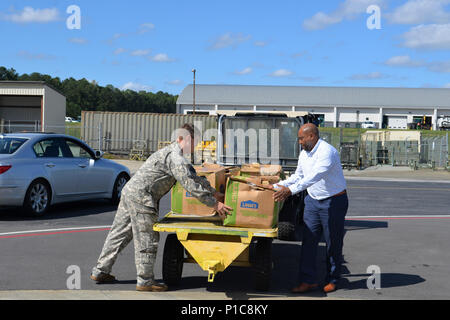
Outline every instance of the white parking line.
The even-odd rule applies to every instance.
[[[385,216],[347,216],[345,220],[360,219],[437,219],[439,218],[450,219],[450,215],[395,215],[389,216],[383,215]],[[64,228],[48,229],[33,230],[19,231],[12,232],[0,233],[0,236],[4,236],[24,234],[42,233],[53,232],[58,232],[80,230],[99,229],[110,228],[112,225],[106,225],[102,226],[77,227]]]
[[[373,189],[392,190],[410,190],[429,191],[450,191],[450,188],[428,188],[408,187],[396,187],[376,186],[349,186],[351,187],[347,187],[347,189]]]
[[[0,233],[0,236],[10,235],[21,234],[35,233],[52,232],[66,231],[75,230],[83,230],[94,229],[109,228],[112,226],[110,225],[106,226],[100,226],[80,227],[64,228],[52,229],[36,230],[18,231],[14,232]]]
[[[346,216],[346,220],[359,219],[409,219],[435,219],[439,218],[450,219],[450,215],[392,215],[390,216]]]
[[[450,180],[432,180],[416,179],[394,178],[374,177],[364,177],[350,176],[346,176],[345,179],[348,180],[372,181],[385,182],[407,182],[432,183],[436,183],[449,184]]]

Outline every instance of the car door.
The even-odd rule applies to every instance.
[[[92,151],[82,144],[75,140],[67,138],[65,140],[78,166],[81,170],[79,180],[78,190],[80,194],[90,198],[94,198],[98,195],[109,191],[108,189],[111,183],[111,178],[113,175],[113,169],[103,166],[100,162],[95,160]]]
[[[53,195],[60,198],[76,196],[77,192],[78,177],[80,169],[77,165],[74,158],[67,154],[64,146],[65,142],[63,138],[54,137],[41,140],[34,145],[33,148],[37,156],[37,160],[47,174],[47,175],[53,188]]]

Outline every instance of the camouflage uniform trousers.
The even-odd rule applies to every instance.
[[[111,274],[110,273],[119,253],[134,239],[135,257],[135,261],[137,273],[137,285],[142,286],[147,286],[154,283],[154,268],[160,233],[153,231],[153,224],[158,220],[158,212],[152,208],[146,207],[133,201],[128,200],[126,197],[122,196],[113,224],[106,239],[101,253],[98,259],[97,265],[92,270],[92,275],[97,276],[101,273]]]

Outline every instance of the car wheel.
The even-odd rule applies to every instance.
[[[115,181],[112,195],[111,202],[114,205],[118,205],[120,201],[122,189],[129,180],[130,178],[128,174],[126,173],[122,173],[120,174],[119,174]]]
[[[27,191],[25,196],[24,203],[24,209],[27,214],[34,217],[39,217],[44,215],[48,210],[50,206],[51,200],[51,190],[49,185],[46,181],[42,180],[37,180],[32,182]]]

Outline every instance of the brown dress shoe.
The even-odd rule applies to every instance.
[[[290,291],[293,293],[303,293],[316,289],[318,286],[318,284],[315,284],[301,283],[299,286],[295,287]]]
[[[116,279],[113,275],[112,275],[104,273],[98,274],[100,275],[95,276],[91,274],[90,278],[98,283],[111,283],[117,280]]]
[[[142,292],[146,291],[159,292],[167,291],[168,290],[168,286],[162,283],[153,283],[153,284],[146,286],[141,286],[137,285],[136,288],[137,291],[142,291]]]
[[[325,293],[329,293],[335,291],[336,289],[336,284],[332,283],[330,283],[326,285],[323,289],[323,290]]]

